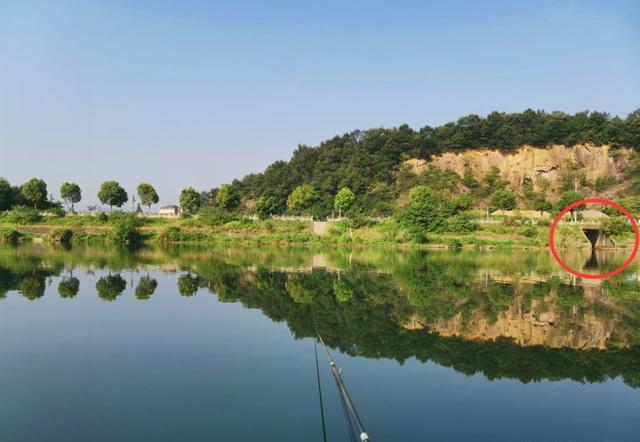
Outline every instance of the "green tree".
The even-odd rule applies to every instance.
[[[462,182],[466,187],[472,190],[480,187],[480,184],[476,178],[470,165],[466,163],[464,167],[464,172]]]
[[[580,193],[573,191],[568,191],[563,193],[560,197],[558,204],[558,210],[561,211],[566,207],[574,203],[583,199],[583,197]],[[570,210],[570,212],[574,221],[576,220],[576,216],[578,211],[582,210],[585,206],[581,205]]]
[[[474,205],[474,201],[472,197],[466,194],[462,194],[444,202],[444,210],[446,215],[450,216],[454,216],[473,209]]]
[[[33,205],[34,209],[38,210],[38,206],[42,207],[46,203],[48,194],[47,191],[47,187],[46,183],[42,180],[37,178],[32,178],[23,185],[21,189],[21,195],[25,200]]]
[[[511,192],[505,189],[496,191],[492,194],[490,205],[493,210],[512,210],[517,207],[516,196]]]
[[[408,206],[399,217],[399,224],[413,234],[415,240],[421,242],[425,240],[424,232],[442,232],[446,230],[447,224],[441,212],[435,204],[435,199],[430,189],[425,186],[417,186],[410,190],[410,202]]]
[[[66,182],[61,185],[60,192],[61,198],[71,207],[71,211],[74,212],[74,205],[80,201],[81,201],[81,190],[78,184]]]
[[[183,189],[180,195],[180,203],[183,213],[190,215],[196,214],[201,205],[201,198],[199,193],[192,187],[187,188]]]
[[[347,187],[342,187],[336,195],[334,201],[334,207],[339,213],[339,217],[341,217],[343,212],[347,211],[352,207],[355,202],[356,198],[355,194]]]
[[[429,187],[423,185],[412,187],[409,193],[410,205],[416,206],[426,204],[436,205],[436,199],[432,191]]]
[[[502,179],[499,168],[495,166],[491,166],[489,170],[485,176],[484,181],[485,186],[489,189],[496,189],[503,188],[509,183]]]
[[[544,195],[539,195],[534,198],[533,205],[532,204],[533,209],[539,211],[542,217],[543,212],[546,211],[550,211],[552,208],[552,204],[546,199]]]
[[[296,187],[289,196],[287,200],[287,204],[290,210],[296,211],[303,212],[310,208],[310,207],[317,197],[317,195],[314,189],[311,185],[306,184]]]
[[[9,182],[4,178],[0,176],[0,211],[6,211],[10,209],[13,204],[14,195],[13,190]]]
[[[125,213],[115,219],[115,224],[110,236],[111,240],[116,243],[121,244],[133,245],[142,241],[142,235],[139,229],[142,222],[141,219],[132,213]]]
[[[158,203],[159,197],[155,189],[151,184],[147,183],[142,183],[137,186],[137,191],[141,204],[148,207],[149,212],[151,205]]]
[[[265,219],[271,215],[278,212],[278,205],[276,200],[272,197],[262,197],[257,200],[255,208],[256,212],[261,219]]]
[[[232,210],[238,207],[240,202],[240,198],[239,194],[234,186],[229,184],[225,184],[220,187],[218,192],[215,198],[216,205],[221,208],[227,210]]]
[[[117,181],[107,181],[102,184],[100,189],[98,193],[98,197],[101,203],[109,205],[111,211],[114,206],[121,207],[128,199],[128,195],[126,191],[121,187]]]

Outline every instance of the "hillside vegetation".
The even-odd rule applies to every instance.
[[[249,240],[300,243],[321,241],[313,234],[325,234],[323,242],[394,244],[417,243],[495,245],[545,246],[550,214],[586,197],[600,196],[616,199],[636,217],[640,219],[640,109],[623,119],[596,112],[571,115],[528,110],[519,114],[490,113],[485,119],[472,115],[436,128],[426,127],[416,131],[404,125],[397,128],[356,131],[326,141],[315,147],[299,146],[289,161],[275,162],[264,171],[204,193],[191,187],[183,189],[180,196],[180,219],[165,220],[143,215],[161,199],[151,183],[139,183],[136,200],[115,179],[103,182],[97,195],[103,207],[110,207],[109,215],[95,206],[90,216],[67,216],[83,198],[81,186],[68,181],[59,188],[62,201],[55,201],[44,180],[35,177],[17,187],[0,177],[0,241],[12,242],[33,237],[63,243],[96,239],[131,244],[154,238],[161,242]],[[273,220],[279,215],[305,215],[305,220],[336,216],[342,220],[317,231],[301,219]],[[633,236],[628,222],[616,218],[609,227],[623,248]],[[511,219],[487,219],[490,211],[501,210],[500,215],[511,216],[512,209],[531,209]],[[136,213],[124,213],[117,209],[137,201]],[[577,221],[584,207],[577,207],[570,215]],[[620,213],[611,209],[607,214],[620,219]]]
[[[540,111],[527,110],[521,113],[505,113],[493,112],[484,118],[473,114],[434,128],[426,126],[416,131],[406,125],[389,129],[380,128],[352,132],[332,138],[315,147],[300,145],[289,161],[275,161],[262,173],[252,174],[231,184],[246,208],[253,209],[259,200],[269,200],[273,212],[308,213],[320,218],[334,212],[334,197],[340,188],[347,187],[357,196],[351,212],[375,215],[389,215],[393,213],[396,199],[417,181],[404,172],[403,162],[411,158],[426,160],[443,153],[456,153],[481,148],[498,150],[503,154],[514,153],[521,146],[541,147],[586,145],[611,146],[614,155],[617,148],[625,147],[640,152],[640,109],[624,118],[612,117],[603,112],[582,112],[570,115],[561,112],[547,113]],[[456,173],[447,169],[429,169],[420,181],[437,191],[470,191],[481,185],[484,178],[476,173]],[[288,198],[296,188],[305,185],[314,191],[307,203],[292,207]],[[568,173],[566,180],[573,187],[574,178],[582,179],[579,173]],[[597,185],[602,188],[614,184],[604,177]],[[215,199],[217,188],[204,194],[211,202]],[[575,172],[581,165],[574,164],[567,167]],[[498,169],[498,176],[489,177],[489,184],[500,178]],[[477,196],[481,199],[488,196],[481,191]],[[625,170],[627,176],[633,176],[633,170]],[[495,176],[497,171],[487,171]]]

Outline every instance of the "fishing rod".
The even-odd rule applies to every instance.
[[[353,422],[357,428],[361,442],[370,442],[369,437],[365,430],[361,420],[357,412],[341,376],[341,369],[338,369],[328,348],[324,342],[318,330],[316,328],[316,333],[320,342],[324,348],[329,361],[331,371],[336,381],[343,403],[346,407],[348,413],[347,420]]]

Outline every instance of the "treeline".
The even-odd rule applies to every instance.
[[[6,178],[0,177],[0,212],[15,209],[31,208],[35,211],[49,211],[55,214],[64,215],[64,205],[71,212],[75,212],[75,205],[82,200],[82,190],[78,184],[67,182],[63,183],[59,190],[62,202],[54,200],[53,194],[49,192],[46,182],[39,178],[33,178],[19,186],[12,186]],[[129,193],[116,181],[111,180],[103,182],[97,195],[101,203],[111,208],[115,207],[120,208],[130,200]],[[154,187],[148,183],[140,183],[137,188],[138,202],[138,211],[141,205],[149,207],[159,202],[159,197]],[[131,202],[136,202],[135,196],[132,196]]]
[[[379,128],[353,132],[332,138],[315,147],[300,145],[289,161],[278,161],[270,165],[263,173],[251,174],[240,180],[203,192],[189,187],[182,190],[180,200],[182,214],[188,216],[204,212],[209,216],[221,222],[234,215],[251,213],[264,217],[277,214],[310,215],[320,219],[331,214],[390,216],[398,215],[399,199],[415,186],[427,186],[441,202],[457,196],[464,188],[473,199],[473,205],[501,209],[514,209],[519,198],[529,209],[548,210],[552,207],[545,188],[534,193],[533,182],[524,182],[521,195],[512,195],[495,167],[483,177],[476,177],[469,169],[462,177],[452,171],[430,167],[418,177],[401,166],[404,159],[415,158],[428,159],[431,155],[481,147],[496,148],[508,152],[524,144],[540,147],[556,144],[571,146],[580,143],[606,144],[628,147],[640,151],[640,108],[624,118],[612,117],[602,112],[582,112],[571,115],[563,113],[527,110],[521,113],[492,113],[485,117],[469,115],[435,128],[426,126],[416,131],[405,125],[389,129]],[[0,177],[0,211],[18,208],[64,213],[64,206],[71,211],[82,198],[81,188],[76,183],[64,183],[59,192],[63,202],[55,202],[43,180],[34,178],[20,186],[13,186]],[[112,208],[122,207],[127,201],[137,202],[115,180],[103,183],[97,196],[100,202]],[[600,191],[615,184],[613,177],[602,177],[590,184],[576,170],[567,172],[558,192],[569,192],[578,180],[582,186]],[[149,207],[160,200],[152,184],[142,183],[137,187],[138,205]],[[640,163],[629,174],[631,183],[640,191]]]
[[[571,115],[560,112],[548,113],[529,109],[521,113],[508,113],[492,112],[486,117],[469,115],[438,127],[426,126],[416,131],[405,125],[389,129],[380,128],[353,132],[332,138],[315,147],[300,145],[289,161],[278,161],[270,165],[263,173],[251,174],[231,184],[244,202],[257,201],[261,198],[272,198],[276,210],[283,212],[288,209],[287,200],[296,187],[308,184],[316,195],[308,211],[317,216],[326,216],[333,211],[334,197],[340,188],[347,187],[358,197],[353,210],[365,213],[385,212],[385,203],[397,196],[391,186],[395,181],[401,161],[413,157],[427,159],[432,155],[481,147],[495,148],[509,152],[524,144],[542,147],[557,144],[571,146],[580,143],[607,144],[632,148],[640,151],[640,108],[623,119],[599,112],[582,112]],[[215,195],[215,190],[204,194],[208,199]]]

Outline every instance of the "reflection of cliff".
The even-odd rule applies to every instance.
[[[415,313],[402,326],[408,330],[427,329],[445,337],[459,337],[470,340],[495,341],[501,338],[507,338],[522,346],[544,346],[552,348],[568,347],[575,349],[605,349],[613,347],[627,347],[634,344],[626,333],[626,316],[603,293],[602,289],[597,287],[580,287],[562,286],[558,288],[551,288],[547,295],[540,299],[530,299],[520,296],[515,297],[510,305],[503,311],[492,317],[486,315],[481,308],[469,312],[459,311],[449,318],[439,318],[429,322]],[[571,290],[580,296],[571,298]],[[528,300],[528,305],[523,304]]]

